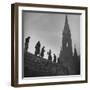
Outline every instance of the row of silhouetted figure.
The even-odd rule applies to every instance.
[[[41,48],[41,44],[40,41],[38,41],[35,46],[35,56],[39,56],[43,58],[44,56],[45,50],[45,46],[44,46]],[[27,51],[29,46],[29,42],[31,37],[27,37],[25,40],[25,51]],[[51,49],[47,52],[48,58],[48,60],[52,61],[52,54]],[[56,56],[57,55],[53,54],[53,62],[56,62]],[[40,52],[40,48],[41,50]]]

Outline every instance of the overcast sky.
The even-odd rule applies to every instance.
[[[29,36],[31,37],[29,45],[29,47],[28,51],[34,54],[35,48],[35,46],[38,40],[39,41],[41,42],[41,47],[45,46],[45,50],[46,50],[45,54],[45,58],[47,58],[47,53],[49,50],[50,48],[52,51],[52,56],[54,52],[57,56],[59,56],[60,50],[62,46],[62,34],[64,27],[65,22],[65,18],[66,14],[62,14],[58,13],[60,14],[54,13],[55,14],[49,13],[45,13],[29,12],[23,11],[23,15],[22,13],[23,17],[22,16],[23,20],[23,24],[24,36],[24,41],[25,43],[25,38]],[[68,14],[67,14],[69,26],[70,27],[72,42],[72,47],[74,50],[74,46],[75,44],[78,54],[80,54],[80,15]]]

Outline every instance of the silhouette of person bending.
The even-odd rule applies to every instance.
[[[50,49],[48,53],[47,51],[48,56],[48,60],[52,61],[52,58],[51,51]]]
[[[41,57],[44,57],[45,47],[44,45],[41,50]]]
[[[25,40],[25,49],[27,52],[28,48],[30,37],[27,37]]]
[[[55,63],[56,61],[56,56],[57,55],[53,54],[54,59],[53,60]]]
[[[38,55],[40,55],[40,49],[41,45],[39,40],[35,46],[35,53],[36,57]]]

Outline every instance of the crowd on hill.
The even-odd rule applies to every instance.
[[[40,56],[40,57],[44,58],[45,48],[45,46],[41,47],[41,45],[40,41],[38,41],[35,46],[35,54],[36,56]],[[27,37],[25,40],[25,51],[28,51],[29,43],[31,37]],[[48,60],[52,61],[52,52],[50,48],[48,52],[47,51],[48,59]],[[56,56],[54,52],[53,57],[53,62],[56,62]],[[41,48],[41,52],[40,50]]]

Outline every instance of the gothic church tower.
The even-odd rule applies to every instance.
[[[65,22],[64,29],[62,35],[63,33],[62,38],[62,47],[60,53],[59,59],[59,63],[63,64],[65,68],[66,66],[67,70],[68,68],[69,74],[72,74],[73,70],[72,69],[72,60],[73,62],[72,55],[73,57],[72,48],[72,43],[71,34],[70,30],[67,16],[65,18]]]

